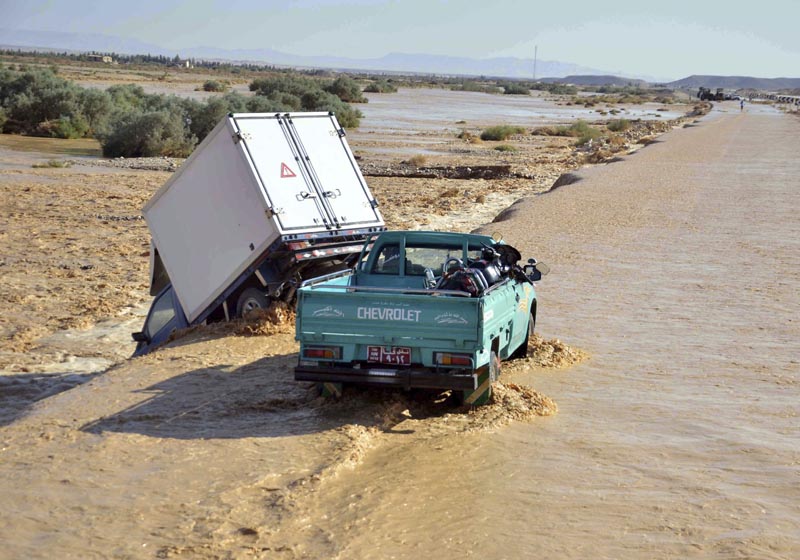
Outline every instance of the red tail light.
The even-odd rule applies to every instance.
[[[323,360],[338,360],[341,356],[341,347],[315,346],[310,347],[305,347],[302,352],[304,358],[318,359]]]
[[[471,354],[461,354],[440,352],[436,352],[434,355],[434,360],[436,364],[450,366],[473,367],[473,362]]]

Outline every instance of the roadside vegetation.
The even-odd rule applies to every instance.
[[[364,92],[371,93],[396,93],[398,89],[391,79],[389,80],[378,80],[374,81],[369,84],[364,88]]]
[[[219,81],[215,80],[208,80],[203,83],[202,90],[208,92],[224,92],[228,89],[227,85]]]
[[[631,125],[630,121],[626,119],[614,119],[609,121],[607,125],[608,130],[615,132],[621,132],[629,129]]]
[[[471,144],[477,144],[482,142],[481,138],[478,135],[474,134],[468,130],[462,128],[462,131],[456,135],[457,138]]]
[[[517,95],[530,95],[530,88],[522,84],[514,83],[505,83],[501,85],[504,94]]]
[[[508,144],[502,144],[494,147],[494,150],[501,152],[516,152],[519,150],[516,147]]]
[[[21,67],[14,69],[0,65],[0,131],[7,133],[59,138],[96,138],[101,144],[104,155],[108,157],[135,157],[158,156],[186,157],[228,112],[334,111],[342,127],[357,128],[363,115],[348,103],[366,102],[356,81],[348,76],[340,76],[333,80],[316,79],[298,74],[282,73],[276,76],[253,80],[249,88],[256,94],[250,98],[232,91],[204,102],[162,94],[147,94],[141,86],[129,84],[111,86],[106,91],[81,87],[59,76],[53,69]],[[203,84],[215,92],[217,84]]]
[[[524,128],[519,126],[503,125],[497,125],[486,129],[480,134],[480,139],[486,141],[503,141],[516,134],[521,134],[525,132]]]
[[[601,130],[591,126],[584,120],[579,120],[570,125],[538,127],[532,133],[533,135],[552,136],[573,137],[577,138],[576,145],[583,145],[592,140],[599,138],[602,134]]]

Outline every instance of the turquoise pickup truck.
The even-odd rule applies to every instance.
[[[490,401],[491,383],[499,377],[501,360],[526,356],[529,337],[535,323],[537,302],[533,282],[548,272],[546,265],[530,259],[527,265],[519,266],[520,254],[515,248],[484,235],[422,231],[389,231],[371,236],[365,244],[356,270],[307,281],[297,292],[296,338],[300,343],[299,361],[295,371],[295,380],[317,382],[325,396],[340,396],[343,383],[450,390],[466,404],[479,405]]]

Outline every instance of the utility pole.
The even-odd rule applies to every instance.
[[[538,49],[538,45],[536,45],[535,48],[534,64],[533,69],[533,79],[534,83],[536,81],[537,67]]]

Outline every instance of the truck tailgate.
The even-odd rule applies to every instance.
[[[361,344],[392,345],[408,345],[420,348],[431,348],[440,346],[444,340],[452,347],[475,346],[479,339],[481,313],[480,300],[474,298],[394,293],[348,292],[322,288],[299,291],[298,314],[296,325],[297,338],[305,342],[345,342]]]

